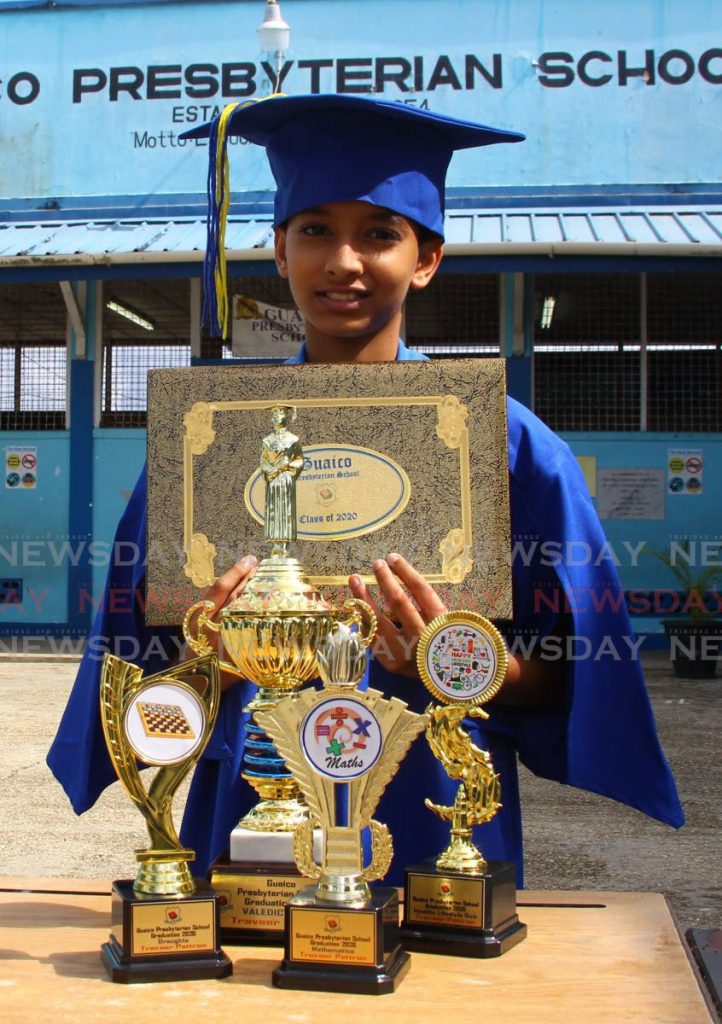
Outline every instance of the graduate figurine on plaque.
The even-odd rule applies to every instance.
[[[297,782],[313,818],[296,829],[294,851],[299,871],[317,882],[299,891],[286,906],[285,957],[273,974],[273,985],[284,988],[374,994],[392,993],[409,966],[409,957],[399,943],[399,911],[397,890],[389,888],[370,889],[368,883],[386,875],[393,853],[388,827],[372,819],[373,811],[411,744],[424,727],[427,718],[409,711],[405,703],[397,699],[387,700],[380,691],[357,689],[365,671],[366,649],[376,631],[375,615],[362,601],[350,601],[343,607],[358,616],[359,632],[340,622],[318,647],[316,655],[325,689],[305,689],[280,701],[274,708],[256,712],[258,722],[275,744]],[[323,852],[320,865],[313,860],[313,827],[323,831]],[[364,867],[362,829],[370,828],[372,844],[371,862]]]
[[[111,760],[126,791],[146,819],[151,848],[135,851],[140,867],[135,880],[114,881],[112,893],[112,928],[110,940],[102,946],[102,958],[113,982],[140,982],[221,978],[232,974],[232,963],[219,947],[219,900],[207,880],[193,877],[188,864],[196,858],[193,850],[182,848],[172,820],[172,799],[181,782],[200,757],[210,737],[217,714],[220,696],[220,675],[216,655],[206,655],[145,679],[139,667],[107,653],[103,663],[100,695],[102,724]],[[149,788],[145,789],[139,763],[158,768]],[[184,679],[198,680],[198,690]]]
[[[441,704],[427,707],[426,740],[450,777],[461,780],[453,806],[443,806],[426,799],[428,809],[451,823],[450,843],[438,858],[406,868],[405,907],[402,940],[406,950],[484,958],[500,955],[526,937],[526,926],[519,921],[516,909],[515,865],[510,862],[487,862],[472,840],[472,826],[489,821],[500,807],[500,781],[488,753],[478,748],[463,727],[463,718],[489,718],[481,706],[501,689],[509,660],[503,637],[489,621],[473,612],[461,611],[442,614],[427,626],[417,647],[417,664],[422,681]]]

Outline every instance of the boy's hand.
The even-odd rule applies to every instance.
[[[358,574],[349,577],[349,586],[354,596],[368,603],[378,616],[378,636],[372,647],[373,654],[383,666],[392,672],[417,678],[416,653],[419,638],[428,623],[448,610],[429,583],[399,554],[391,554],[385,559],[374,561],[373,570],[379,585],[379,594],[376,600]]]
[[[206,590],[199,599],[213,602],[214,607],[213,612],[209,612],[209,617],[215,617],[220,610],[241,594],[246,584],[254,574],[257,566],[257,558],[248,554],[235,563]],[[221,636],[217,633],[206,631],[207,638],[214,647],[219,660],[228,660],[224,652]],[[238,677],[221,670],[221,687],[223,691],[233,684],[239,682]],[[189,660],[197,656],[186,643],[183,654],[183,660]],[[195,616],[191,623],[192,629],[195,630]]]
[[[206,590],[201,599],[213,602],[214,606],[213,616],[231,601],[241,594],[248,580],[254,575],[257,565],[257,559],[251,555],[246,555],[238,561],[220,577],[216,581],[213,585]]]
[[[391,554],[384,560],[377,560],[372,567],[381,591],[375,600],[359,576],[353,575],[348,579],[353,595],[371,605],[378,617],[378,636],[372,648],[375,657],[387,669],[399,674],[417,678],[416,653],[419,638],[428,623],[448,610],[430,584],[399,554]],[[558,662],[545,661],[535,655],[525,660],[510,653],[505,685],[494,699],[495,704],[516,707],[541,707],[558,705],[564,697],[564,673]]]

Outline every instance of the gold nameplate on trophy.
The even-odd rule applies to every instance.
[[[352,965],[373,967],[377,959],[376,914],[372,911],[341,911],[326,907],[313,909],[292,908],[290,912],[289,954],[293,961],[325,964]]]
[[[209,900],[187,900],[176,906],[165,904],[135,905],[131,907],[131,956],[167,956],[170,952],[177,953],[180,949],[185,953],[212,953],[217,946],[215,906]]]
[[[294,406],[303,422],[304,464],[297,482],[297,558],[313,568],[312,585],[344,589],[349,573],[360,572],[371,584],[373,560],[398,550],[453,604],[473,600],[478,611],[496,619],[511,617],[511,578],[509,562],[508,468],[504,361],[497,359],[365,364],[326,364],[212,367],[150,371],[148,393],[148,553],[146,620],[153,625],[177,624],[206,588],[243,553],[260,554],[258,525],[265,519],[265,489],[256,440],[267,433],[268,408],[276,404]]]
[[[221,907],[221,924],[225,932],[241,933],[252,939],[254,933],[265,936],[268,932],[278,932],[282,937],[284,925],[286,903],[304,886],[308,884],[308,879],[300,875],[293,876],[273,875],[266,869],[265,873],[246,873],[236,870],[230,865],[215,864],[211,873],[211,884],[219,896]]]
[[[484,890],[485,878],[461,879],[457,877],[430,875],[417,875],[409,879],[410,890],[407,896],[407,909],[406,922],[476,929],[482,929],[483,923]]]

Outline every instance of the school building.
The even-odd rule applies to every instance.
[[[432,356],[503,356],[510,389],[568,441],[584,467],[626,589],[637,594],[638,627],[655,634],[677,586],[666,567],[642,550],[685,541],[695,569],[722,561],[722,184],[722,7],[714,0],[579,3],[574,0],[489,0],[483,4],[429,0],[282,0],[291,42],[283,54],[263,53],[256,35],[266,0],[127,1],[0,0],[0,447],[5,472],[0,494],[0,635],[85,632],[106,575],[113,531],[145,459],[146,370],[244,358],[281,358],[296,344],[291,299],[272,262],[272,183],[263,150],[236,141],[229,147],[233,198],[227,236],[231,294],[257,303],[267,326],[250,339],[237,304],[236,347],[210,339],[201,324],[207,145],[179,139],[181,131],[209,118],[229,102],[267,95],[277,73],[285,93],[331,92],[369,94],[525,132],[526,143],[457,153],[449,175],[446,258],[432,286],[408,300],[406,341]]]

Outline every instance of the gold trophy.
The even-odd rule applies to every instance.
[[[365,670],[367,648],[376,631],[376,619],[370,608],[361,601],[348,601],[344,610],[363,628],[356,632],[341,622],[321,643],[316,653],[324,690],[305,689],[256,714],[259,724],[275,743],[295,779],[313,817],[296,829],[294,851],[299,871],[317,881],[296,894],[285,907],[285,958],[273,974],[273,985],[286,988],[378,994],[394,991],[409,966],[409,958],[400,945],[398,893],[394,888],[369,889],[368,882],[384,877],[392,859],[392,843],[388,828],[371,816],[412,742],[425,726],[425,716],[411,712],[399,699],[387,700],[380,691],[357,689]],[[369,865],[363,865],[362,829],[370,828],[372,853]],[[313,826],[320,827],[324,842],[319,864],[313,857]]]
[[[247,708],[253,715],[246,727],[243,777],[257,792],[261,800],[242,820],[231,835],[228,860],[213,866],[210,879],[223,898],[222,934],[225,941],[283,942],[285,901],[309,881],[300,875],[293,860],[293,832],[311,819],[296,782],[259,723],[258,713],[270,709],[319,674],[316,659],[317,649],[339,621],[355,621],[357,613],[332,608],[311,585],[299,562],[288,554],[288,545],[296,541],[296,481],[305,463],[299,439],[287,427],[295,418],[295,408],[280,404],[269,408],[273,430],[262,442],[260,464],[265,480],[265,538],[271,553],[263,559],[241,595],[221,610],[218,623],[211,616],[212,602],[201,602],[188,609],[182,629],[187,642],[198,655],[213,650],[208,633],[219,633],[230,660],[220,662],[225,670],[258,684],[258,692]]]
[[[106,653],[102,669],[100,698],[102,723],[109,754],[123,786],[146,820],[151,844],[149,849],[135,851],[140,867],[135,881],[121,880],[113,882],[111,937],[102,947],[103,960],[113,982],[135,982],[221,978],[232,973],[232,963],[219,947],[219,899],[206,879],[193,878],[188,864],[196,858],[193,850],[182,848],[172,820],[172,799],[181,782],[200,757],[210,737],[219,707],[220,677],[216,655],[206,655],[162,673],[144,678],[141,668]],[[159,768],[148,790],[144,786],[138,762]],[[183,677],[197,680],[198,690]]]
[[[515,864],[508,862],[487,862],[472,840],[472,826],[490,821],[500,807],[500,776],[495,772],[489,754],[476,746],[463,728],[463,718],[489,719],[482,706],[501,688],[509,660],[502,634],[485,618],[469,611],[442,614],[426,627],[417,647],[417,664],[421,678],[437,700],[443,703],[427,707],[426,740],[450,777],[461,780],[453,806],[443,806],[426,799],[426,807],[451,824],[450,843],[438,858],[406,868],[404,922],[401,931],[405,949],[482,958],[500,955],[526,937],[526,926],[519,921],[516,908]]]

